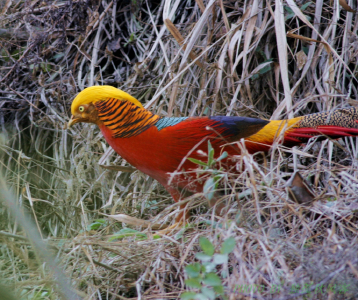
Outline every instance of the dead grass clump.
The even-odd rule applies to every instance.
[[[0,11],[0,112],[1,138],[0,167],[21,208],[29,213],[38,230],[60,260],[78,296],[88,299],[178,299],[187,288],[185,267],[197,261],[198,237],[206,236],[218,252],[225,238],[235,237],[236,245],[227,262],[214,269],[221,279],[228,299],[342,299],[357,299],[358,264],[356,259],[358,178],[357,143],[355,138],[320,142],[313,140],[300,148],[288,149],[275,145],[268,156],[241,155],[236,166],[244,171],[238,175],[227,173],[219,183],[230,211],[223,218],[216,217],[203,203],[204,195],[195,195],[189,202],[195,213],[189,226],[176,234],[157,239],[153,231],[145,226],[115,222],[109,215],[123,214],[161,224],[172,222],[179,210],[162,186],[142,173],[125,168],[113,171],[99,165],[129,167],[105,142],[97,128],[83,124],[69,130],[62,129],[69,118],[69,106],[75,94],[87,86],[108,84],[121,88],[139,99],[149,109],[163,116],[236,115],[279,119],[357,105],[357,15],[348,11],[356,8],[354,2],[345,3],[277,1],[273,2],[251,1],[77,1],[6,1]],[[56,299],[60,297],[55,288],[55,281],[41,262],[41,254],[31,244],[16,220],[1,205],[0,210],[0,275],[25,299]],[[295,170],[311,185],[315,198],[314,204],[305,206],[293,202],[288,195],[288,182]]]

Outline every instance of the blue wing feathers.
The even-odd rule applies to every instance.
[[[207,121],[202,123],[207,124],[209,119],[212,124],[213,128],[221,129],[220,132],[223,137],[230,137],[230,140],[237,140],[241,138],[246,138],[255,133],[264,127],[269,121],[254,118],[242,117],[220,116],[213,116],[211,117],[203,117],[202,119]],[[186,120],[188,121],[187,127],[194,126],[196,127],[198,123],[197,122],[193,123],[189,122],[191,119],[196,121],[201,118],[195,117],[191,118],[185,117],[161,117],[155,124],[158,130],[159,131],[165,128],[176,125]],[[211,126],[207,125],[203,127],[203,131],[206,126]]]
[[[187,119],[189,117],[169,117],[171,118],[165,117],[161,117],[163,118],[159,119],[155,125],[157,127],[158,131],[169,126],[173,126]]]
[[[247,137],[255,133],[264,127],[264,126],[270,122],[265,120],[260,119],[245,117],[220,116],[213,116],[209,118],[222,124],[217,126],[224,128],[223,136],[230,136],[234,137],[237,136],[238,138]]]

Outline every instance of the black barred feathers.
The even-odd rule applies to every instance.
[[[98,111],[98,116],[105,126],[112,130],[112,136],[115,138],[126,138],[138,135],[152,126],[157,122],[160,117],[151,113],[151,112],[132,103],[128,101],[122,101],[114,98],[94,103]]]

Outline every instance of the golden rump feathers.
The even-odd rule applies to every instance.
[[[141,103],[135,98],[123,91],[111,86],[105,85],[103,86],[94,86],[86,88],[78,94],[72,103],[71,107],[71,111],[72,115],[75,115],[77,111],[79,106],[91,103],[94,104],[97,102],[114,98],[119,100],[131,102],[140,107],[143,107]]]

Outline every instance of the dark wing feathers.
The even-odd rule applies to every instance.
[[[245,117],[218,116],[213,116],[208,119],[210,119],[219,123],[218,126],[223,128],[225,130],[221,133],[225,137],[230,137],[230,141],[236,141],[242,138],[246,138],[256,133],[270,122],[265,120],[260,119]]]
[[[188,118],[184,117],[178,118],[179,117],[163,118],[159,119],[155,124],[158,130],[159,131],[163,129],[168,127],[172,127],[176,129],[175,125],[179,125],[181,129],[185,128],[188,130],[196,130],[194,129],[205,131],[205,127],[211,127],[215,131],[221,136],[229,141],[237,141],[242,138],[246,138],[256,133],[264,127],[269,121],[254,118],[242,117],[216,116],[211,117],[192,117]]]

